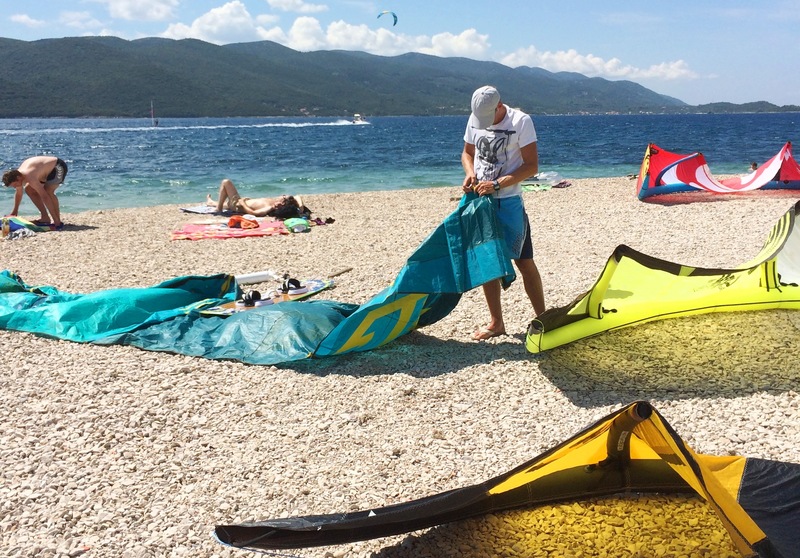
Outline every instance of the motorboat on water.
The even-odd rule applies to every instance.
[[[354,124],[364,124],[368,123],[365,117],[362,115],[358,113],[354,113],[352,120],[353,125]]]

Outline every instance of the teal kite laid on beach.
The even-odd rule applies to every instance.
[[[274,364],[316,357],[330,356],[377,348],[416,328],[431,324],[448,315],[457,304],[462,294],[488,281],[500,278],[507,286],[516,278],[491,198],[469,195],[428,237],[409,258],[393,283],[366,303],[361,305],[322,300],[281,302],[224,317],[203,315],[200,310],[235,300],[242,294],[234,276],[226,275],[179,277],[148,288],[111,289],[87,294],[65,293],[53,287],[29,285],[8,269],[0,273],[0,328],[28,332],[59,339],[100,344],[125,344],[148,350],[169,352],[213,359],[229,359],[255,364]]]

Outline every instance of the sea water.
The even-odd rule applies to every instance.
[[[207,194],[216,195],[221,178],[231,177],[243,195],[253,197],[283,194],[310,194],[422,188],[459,185],[463,177],[460,161],[466,116],[367,118],[367,123],[354,123],[344,118],[161,118],[157,127],[148,119],[0,119],[0,167],[15,169],[24,158],[45,153],[59,156],[69,164],[68,178],[58,192],[63,212],[172,204],[195,205],[203,202]],[[800,140],[798,132],[799,113],[749,114],[533,116],[539,138],[540,172],[555,173],[565,179],[636,175],[648,142],[679,153],[703,152],[713,174],[745,174],[752,162],[762,163],[777,153],[786,140]],[[11,190],[1,189],[0,214],[12,209]],[[36,213],[29,201],[24,200],[22,213]]]

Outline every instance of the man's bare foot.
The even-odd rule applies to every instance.
[[[486,326],[481,326],[470,336],[474,340],[485,340],[502,335],[505,335],[505,330],[494,330]]]

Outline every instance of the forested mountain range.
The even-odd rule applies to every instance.
[[[473,89],[487,83],[495,84],[509,103],[534,114],[665,112],[709,112],[800,110],[800,107],[778,107],[763,102],[750,106],[725,104],[693,107],[677,99],[658,94],[631,81],[611,81],[568,72],[554,73],[531,67],[510,68],[499,63],[413,54],[388,57],[348,51],[298,52],[270,41],[216,45],[193,39],[178,40],[151,38],[130,41],[112,37],[83,37],[26,41],[0,38],[0,117],[148,117],[152,99],[159,117],[286,116],[312,115],[345,116],[356,112],[368,115],[466,115]]]

